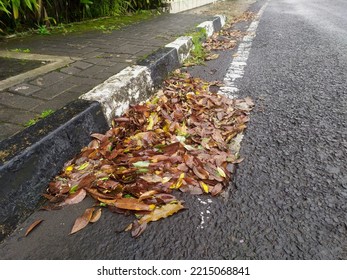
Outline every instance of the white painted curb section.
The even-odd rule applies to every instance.
[[[213,36],[212,35],[214,32],[213,22],[211,21],[206,21],[202,23],[197,26],[199,28],[203,28],[207,31],[206,32],[207,37]]]
[[[109,124],[111,124],[113,118],[121,115],[129,108],[130,104],[135,104],[148,99],[154,90],[150,69],[146,66],[140,66],[136,65],[127,67],[117,74],[111,77],[85,94],[79,97],[81,99],[99,102],[103,109],[104,114]],[[188,57],[193,47],[192,38],[188,36],[181,37],[166,45],[165,47],[174,49],[177,51],[177,55],[180,65]],[[205,28],[208,37],[218,30],[214,29],[213,21],[206,21],[199,25],[200,28]],[[216,20],[220,20],[220,26],[224,25],[226,20],[226,16],[217,16]]]
[[[135,65],[127,67],[117,74],[111,77],[101,84],[100,84],[87,93],[81,96],[81,99],[93,101],[97,101],[102,104],[103,111],[108,122],[110,125],[114,116],[121,116],[125,110],[128,109],[130,104],[134,104],[142,101],[144,96],[146,96],[153,91],[153,84],[148,67]]]
[[[183,36],[185,37],[180,37],[174,41],[166,45],[165,47],[171,48],[175,48],[177,51],[180,65],[181,64],[182,64],[184,60],[188,58],[191,50],[193,46],[192,37],[188,36]]]

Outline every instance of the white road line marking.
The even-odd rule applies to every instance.
[[[257,14],[256,19],[252,22],[247,30],[247,35],[245,35],[242,41],[239,46],[234,58],[225,76],[224,81],[224,86],[220,88],[218,94],[223,94],[231,98],[237,98],[236,92],[239,90],[236,86],[235,81],[243,77],[244,73],[244,69],[247,64],[247,62],[251,48],[252,42],[256,35],[256,31],[261,17],[265,9],[269,2],[266,2]]]

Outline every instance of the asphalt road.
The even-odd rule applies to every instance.
[[[256,103],[246,134],[242,143],[241,154],[245,159],[238,167],[234,179],[225,197],[211,198],[205,196],[183,197],[188,209],[161,221],[151,224],[140,238],[132,239],[129,233],[119,232],[133,219],[105,212],[99,222],[74,235],[67,236],[75,219],[92,202],[87,200],[82,204],[51,212],[36,212],[10,237],[0,245],[0,259],[347,259],[347,111],[347,19],[344,15],[347,8],[347,1],[299,0],[270,0],[261,18],[245,69],[244,77],[236,81],[239,97],[251,96]],[[218,62],[213,62],[206,68],[197,68],[192,72],[213,79],[225,73],[231,61],[231,53],[225,52]],[[46,221],[25,239],[23,229],[39,217]],[[266,1],[259,1],[250,7],[256,13]]]

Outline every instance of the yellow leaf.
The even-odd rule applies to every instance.
[[[222,177],[226,178],[226,175],[223,169],[219,167],[217,167],[218,174]]]
[[[166,124],[164,125],[162,129],[163,129],[163,131],[167,133],[168,131],[169,133],[170,124],[166,119]]]
[[[178,189],[182,186],[183,180],[185,176],[185,173],[181,173],[181,174],[178,179],[176,183],[173,184],[169,187],[172,189]]]
[[[209,191],[209,186],[203,182],[201,181],[199,182],[201,187],[205,193],[208,193]]]
[[[73,170],[74,166],[75,165],[71,165],[67,167],[66,166],[65,172],[68,173],[69,173]]]
[[[149,130],[153,130],[154,125],[158,122],[158,115],[154,112],[152,112],[148,119],[147,131]]]
[[[150,213],[146,215],[143,216],[139,221],[140,224],[147,223],[152,221],[156,221],[162,218],[165,218],[175,213],[184,208],[180,201],[175,202],[177,203],[172,203],[161,206],[163,207],[156,208]]]

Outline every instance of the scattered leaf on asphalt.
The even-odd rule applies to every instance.
[[[152,222],[150,221],[156,221],[160,219],[165,218],[169,216],[174,214],[180,210],[184,208],[180,201],[176,201],[178,202],[172,202],[161,207],[157,208],[149,214],[143,216],[139,221],[140,224]]]
[[[94,211],[91,218],[89,222],[92,223],[93,223],[97,222],[100,218],[102,213],[102,209],[100,208],[98,208],[98,209]]]
[[[91,219],[94,211],[94,208],[87,208],[82,216],[78,217],[75,222],[71,231],[70,234],[73,234],[81,230],[87,226]]]
[[[40,219],[38,220],[37,220],[30,225],[26,231],[25,236],[26,236],[32,232],[32,230],[38,226],[43,220],[44,219]]]

